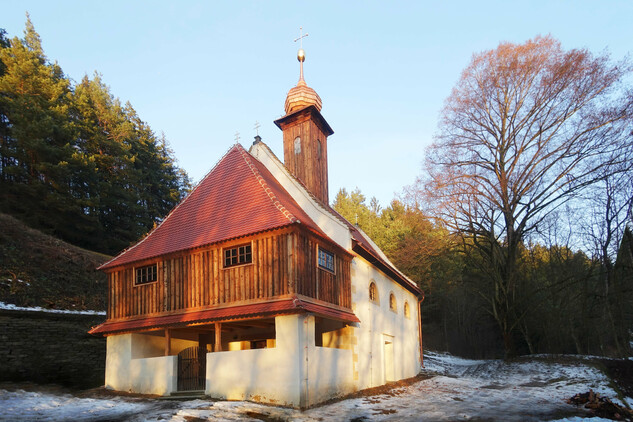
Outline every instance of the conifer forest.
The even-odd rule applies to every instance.
[[[109,88],[97,73],[76,83],[70,80],[57,63],[47,58],[42,48],[41,39],[28,18],[23,39],[9,38],[4,30],[0,30],[0,211],[16,216],[31,226],[87,249],[112,254],[126,248],[149,230],[177,204],[189,188],[189,180],[185,171],[179,168],[165,138],[156,134],[138,115],[130,103],[123,104],[109,92]]]
[[[630,356],[633,333],[633,103],[632,63],[582,49],[565,50],[552,36],[537,37],[522,44],[501,43],[497,48],[474,55],[446,102],[439,119],[437,132],[430,147],[409,152],[423,159],[422,173],[385,208],[356,189],[340,189],[331,206],[370,236],[396,266],[419,285],[425,293],[422,311],[425,348],[476,358],[498,357],[540,353],[592,354],[617,357]],[[59,64],[45,56],[39,36],[28,18],[23,38],[11,37],[0,28],[0,211],[18,218],[30,226],[81,247],[112,255],[134,243],[161,221],[192,187],[186,172],[179,167],[166,139],[147,125],[130,104],[116,99],[98,73],[75,82],[65,75]]]

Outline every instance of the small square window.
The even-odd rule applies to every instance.
[[[318,266],[323,269],[334,273],[334,256],[331,252],[318,248]]]
[[[140,285],[149,283],[157,281],[157,264],[152,264],[152,265],[141,267],[136,268],[135,281],[135,285]]]
[[[228,267],[245,264],[252,263],[252,248],[250,244],[242,245],[227,249],[224,250],[224,268]]]

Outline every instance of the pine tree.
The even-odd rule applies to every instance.
[[[27,15],[27,21],[24,41],[13,37],[8,47],[0,49],[0,59],[5,70],[0,77],[0,108],[2,112],[3,127],[2,146],[2,210],[20,214],[32,223],[55,231],[58,222],[65,221],[67,209],[68,159],[73,151],[69,143],[68,111],[70,96],[70,83],[64,76],[59,66],[47,64],[47,59],[43,52],[40,39]]]
[[[0,184],[4,177],[4,170],[9,164],[8,154],[9,150],[8,145],[8,114],[2,94],[0,96]],[[0,50],[8,48],[10,44],[8,39],[6,37],[6,31],[0,27]],[[1,52],[0,54],[0,77],[1,79],[6,72],[6,67],[1,58]]]
[[[27,15],[24,39],[13,38],[9,43],[0,29],[0,211],[11,213],[35,227],[46,230],[77,245],[104,252],[115,253],[141,237],[174,207],[190,187],[186,172],[178,168],[164,138],[158,139],[148,125],[143,122],[129,103],[124,106],[110,92],[97,72],[92,80],[85,76],[75,88],[56,63],[49,63],[44,53],[40,38]]]

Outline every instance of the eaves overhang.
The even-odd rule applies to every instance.
[[[383,261],[380,257],[375,254],[361,243],[357,241],[353,241],[353,251],[381,270],[399,284],[418,297],[424,297],[423,291],[404,276],[392,268],[392,266]]]
[[[275,124],[282,130],[289,124],[299,119],[308,117],[321,127],[321,129],[326,136],[331,136],[334,132],[333,130],[321,114],[319,110],[313,105],[311,105],[286,115],[274,121]]]
[[[180,311],[170,313],[107,321],[91,329],[88,334],[99,335],[111,335],[147,331],[166,328],[173,328],[200,325],[215,322],[227,322],[299,313],[310,313],[315,315],[348,323],[357,323],[361,321],[351,310],[322,301],[313,299],[302,295],[293,295],[271,300],[254,303],[244,303],[236,305],[216,307],[204,309]]]

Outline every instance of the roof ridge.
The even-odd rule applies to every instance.
[[[355,229],[357,227],[353,224],[348,220],[332,207],[333,206],[328,205],[327,210],[333,215],[342,222],[349,228]]]
[[[106,266],[117,259],[124,254],[140,245],[168,219],[182,204],[186,202],[197,189],[202,185],[203,181],[211,175],[211,174],[230,152],[240,144],[235,144],[229,148],[208,172],[200,180],[186,196],[165,216],[159,224],[154,226],[141,240],[135,243],[135,244],[124,249],[110,260],[97,267],[98,270]]]
[[[238,150],[242,156],[243,159],[254,175],[256,179],[264,191],[272,201],[274,205],[291,223],[300,222],[300,220],[293,215],[278,199],[266,181],[251,160],[254,159],[240,144]]]

